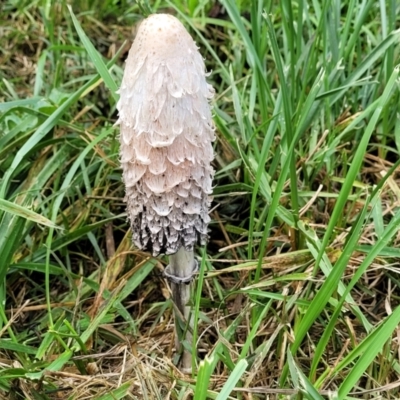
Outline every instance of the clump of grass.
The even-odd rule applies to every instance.
[[[152,11],[172,12],[189,28],[206,57],[210,78],[218,94],[213,106],[218,139],[215,148],[216,184],[209,245],[200,252],[202,264],[192,301],[195,314],[193,336],[199,355],[193,358],[193,379],[183,377],[168,357],[173,353],[172,301],[159,262],[130,247],[118,159],[115,88],[119,86],[134,24],[148,12],[146,2],[116,9],[113,2],[86,2],[82,12],[72,3],[71,13],[63,2],[29,3],[6,1],[1,19],[3,37],[0,50],[0,132],[0,305],[0,389],[4,398],[184,398],[193,393],[195,400],[279,396],[319,399],[330,395],[339,398],[399,398],[396,328],[400,321],[398,280],[399,172],[398,75],[399,33],[396,29],[397,2],[346,1],[302,3],[240,2],[158,2]]]

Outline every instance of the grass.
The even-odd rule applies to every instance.
[[[149,2],[86,0],[82,2],[48,1],[8,0],[2,6],[0,56],[0,397],[7,399],[218,399],[364,399],[400,397],[398,328],[400,321],[399,267],[400,181],[399,66],[399,6],[396,1],[342,0],[303,2],[164,0]],[[198,251],[202,266],[193,295],[197,355],[193,359],[193,376],[182,375],[174,365],[173,315],[168,284],[161,276],[164,261],[135,250],[130,243],[118,157],[118,127],[114,128],[118,87],[136,23],[151,11],[173,13],[185,24],[202,50],[216,94],[213,104],[217,135],[215,164],[216,174],[209,245]]]

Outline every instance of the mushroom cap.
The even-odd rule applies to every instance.
[[[212,142],[215,138],[209,102],[215,91],[207,82],[204,62],[194,41],[179,20],[168,14],[154,14],[145,19],[141,24],[129,53],[120,90],[120,99],[117,105],[121,129],[120,140],[121,144],[120,155],[126,192],[127,209],[133,233],[133,243],[142,250],[151,250],[155,256],[160,253],[173,254],[182,246],[191,251],[196,242],[204,244],[207,238],[208,210],[211,201],[213,170],[210,164],[213,159]]]

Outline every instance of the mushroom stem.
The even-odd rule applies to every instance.
[[[191,308],[188,304],[190,299],[192,283],[191,282],[193,274],[197,269],[197,261],[195,260],[193,251],[186,251],[182,246],[177,253],[169,256],[168,276],[171,280],[172,298],[174,303],[175,325],[175,339],[176,351],[181,354],[181,358],[179,366],[183,373],[191,373],[193,347],[192,338],[193,319],[191,316]],[[192,349],[192,352],[183,347],[182,341],[188,342]]]

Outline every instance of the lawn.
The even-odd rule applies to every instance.
[[[4,0],[0,7],[0,399],[204,399],[400,399],[400,246],[400,98],[399,94],[400,4],[395,0],[268,1],[264,0],[142,0]],[[195,249],[201,267],[193,289],[191,304],[194,317],[191,376],[178,370],[174,341],[174,320],[170,285],[162,273],[168,258],[154,258],[132,246],[121,178],[117,100],[125,61],[139,22],[151,12],[173,13],[185,26],[198,44],[216,94],[211,104],[216,131],[214,188],[208,246]]]

